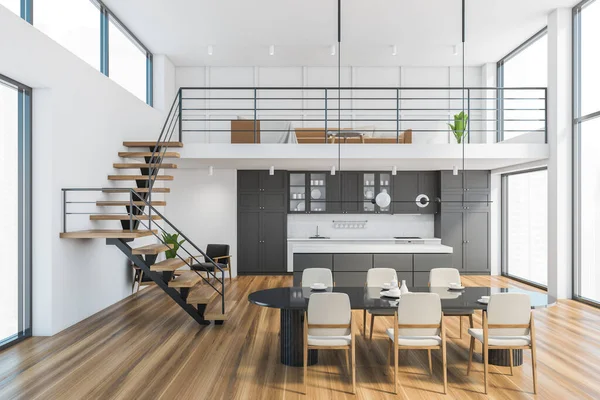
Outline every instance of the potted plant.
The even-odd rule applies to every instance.
[[[173,247],[169,250],[165,251],[165,255],[167,259],[175,258],[178,250],[185,240],[179,241],[179,234],[169,234],[164,231],[162,235],[164,243]]]
[[[458,144],[461,144],[462,140],[466,137],[467,131],[468,115],[462,111],[458,114],[454,114],[454,124],[448,124],[454,135]]]

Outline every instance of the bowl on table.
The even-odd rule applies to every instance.
[[[321,290],[319,291],[326,290],[328,286],[323,283],[314,283],[310,285],[310,288],[313,290]]]

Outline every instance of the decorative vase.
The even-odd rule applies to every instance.
[[[406,281],[404,280],[402,280],[402,285],[401,283],[400,291],[401,295],[408,293],[409,293],[408,286],[407,288]]]

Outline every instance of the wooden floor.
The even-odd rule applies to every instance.
[[[393,325],[389,318],[380,317],[376,319],[373,343],[357,338],[357,395],[347,393],[351,388],[342,351],[321,352],[319,364],[309,368],[308,396],[302,395],[301,368],[286,367],[279,363],[279,311],[248,304],[247,294],[260,289],[291,285],[291,277],[241,277],[233,281],[227,297],[237,301],[230,320],[222,326],[200,327],[165,294],[155,287],[146,289],[52,337],[28,339],[0,353],[0,399],[297,399],[353,399],[475,399],[484,398],[482,365],[477,362],[470,377],[466,377],[468,338],[465,325],[462,339],[450,338],[448,349],[449,395],[442,395],[441,358],[434,352],[434,376],[430,377],[427,370],[427,355],[425,351],[401,351],[399,377],[401,388],[398,396],[393,396],[390,369],[385,366],[387,345],[384,329]],[[572,301],[563,301],[548,309],[535,311],[538,354],[539,399],[600,399],[600,310]],[[523,366],[516,368],[512,377],[506,367],[492,367],[489,398],[506,399],[533,398],[530,353],[526,350]],[[466,277],[465,284],[472,286],[524,286],[500,277]],[[447,317],[450,336],[457,336],[458,321],[457,317]],[[353,314],[362,332],[362,311]],[[480,324],[481,313],[476,314],[476,325]]]

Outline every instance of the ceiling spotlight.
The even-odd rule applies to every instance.
[[[270,45],[269,48],[269,54],[270,56],[274,56],[275,52],[275,47],[274,45]]]
[[[393,176],[397,175],[397,167],[395,166],[393,166],[392,171],[392,175],[395,175]]]
[[[392,47],[392,56],[397,56],[397,47],[398,46],[394,45]]]
[[[332,166],[331,169],[331,175],[335,175],[336,171],[336,170],[335,166]]]
[[[336,53],[336,49],[335,45],[331,45],[330,50],[331,57],[332,55],[333,57]]]
[[[453,175],[456,175],[454,176],[458,175],[458,168],[455,164],[455,166],[453,166]]]
[[[453,47],[453,54],[454,56],[458,55],[458,47],[459,46],[455,45]]]
[[[213,47],[212,45],[208,45],[207,50],[208,55],[211,56],[213,55]]]
[[[208,174],[209,176],[213,176],[214,171],[214,167],[213,166],[209,166],[208,170]]]
[[[274,166],[271,166],[269,170],[269,175],[273,176],[275,172]]]

